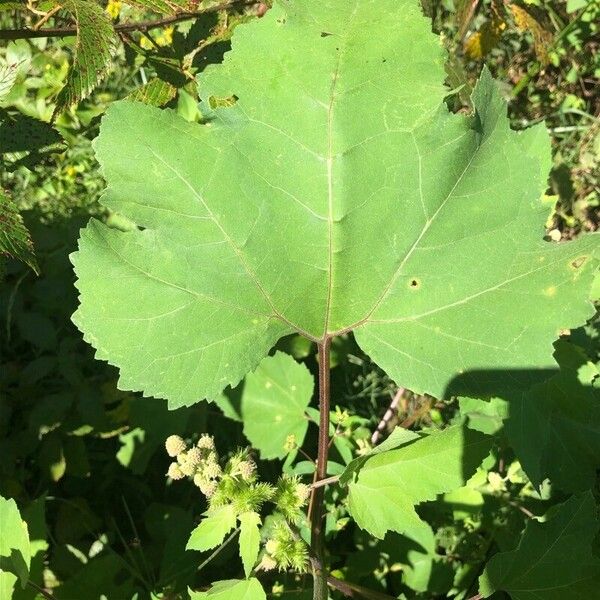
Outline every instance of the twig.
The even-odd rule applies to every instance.
[[[212,552],[210,556],[201,563],[197,569],[197,572],[202,570],[205,567],[235,538],[235,536],[239,533],[240,529],[239,527],[233,531],[225,541]]]
[[[467,599],[468,600],[482,600],[483,598],[483,596],[481,594],[477,594]]]
[[[255,0],[231,0],[215,5],[206,7],[200,10],[192,12],[182,12],[172,16],[150,21],[130,22],[121,23],[114,26],[116,33],[137,31],[146,32],[151,29],[197,18],[208,13],[212,13],[231,8],[238,5],[243,6],[250,6],[256,4]],[[29,28],[0,30],[0,40],[8,40],[27,39],[49,37],[65,37],[76,36],[78,31],[77,27],[65,27],[63,28],[50,28],[34,30]]]
[[[422,417],[430,411],[431,407],[431,399],[422,396],[423,403],[421,406],[400,423],[400,427],[407,429],[409,428]]]
[[[32,28],[34,30],[39,30],[41,26],[45,23],[53,16],[62,8],[60,5],[58,5],[44,15]]]
[[[535,519],[536,515],[532,512],[518,503],[512,500],[511,500],[507,502],[511,506],[512,506],[520,511],[526,516],[530,519]]]
[[[388,408],[371,437],[371,443],[374,447],[378,442],[380,437],[397,410],[398,405],[402,397],[405,392],[405,388],[399,387]]]
[[[33,589],[37,591],[40,594],[47,600],[56,600],[55,596],[54,596],[46,590],[32,581],[31,580],[27,580],[27,585],[28,585]]]
[[[329,575],[327,578],[327,583],[333,588],[339,591],[345,596],[349,598],[363,598],[367,600],[395,600],[392,596],[366,588],[362,586],[345,581]]]
[[[328,485],[336,482],[339,481],[340,477],[339,475],[335,475],[327,478],[316,481],[311,484],[311,488],[314,489]]]

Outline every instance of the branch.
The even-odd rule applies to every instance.
[[[401,386],[397,391],[392,400],[385,414],[384,414],[371,438],[371,442],[374,447],[378,442],[383,432],[387,427],[389,422],[397,411],[397,407],[405,391]]]
[[[349,598],[363,598],[367,600],[395,600],[392,596],[375,591],[356,584],[341,580],[332,576],[327,576],[327,583],[333,588],[339,591],[340,593]]]
[[[182,12],[172,16],[150,21],[128,22],[116,24],[114,28],[117,33],[137,31],[146,32],[151,29],[176,23],[187,20],[195,19],[205,14],[212,13],[231,8],[235,6],[250,6],[257,4],[256,0],[230,0],[192,12]],[[21,29],[16,29],[0,30],[0,40],[9,40],[26,39],[50,37],[65,37],[76,36],[78,31],[77,27],[54,28],[48,28],[36,30],[27,28]]]
[[[339,475],[335,475],[324,479],[318,480],[311,484],[311,488],[314,489],[338,482],[340,478],[340,476]]]
[[[45,589],[38,585],[34,582],[30,580],[27,580],[27,585],[29,586],[40,594],[47,600],[56,600],[56,598],[49,592]]]

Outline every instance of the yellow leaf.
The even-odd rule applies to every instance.
[[[534,43],[534,50],[539,61],[545,65],[548,61],[548,51],[553,39],[552,34],[548,31],[527,11],[521,7],[511,3],[510,7],[517,29],[521,31],[528,31],[532,34]]]

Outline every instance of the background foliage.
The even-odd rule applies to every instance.
[[[0,178],[2,213],[0,251],[26,261],[4,260],[0,298],[0,457],[0,495],[14,500],[28,526],[30,544],[26,545],[19,527],[10,531],[17,557],[0,545],[0,598],[39,598],[48,593],[58,599],[188,598],[188,587],[199,591],[216,579],[239,578],[244,571],[235,544],[226,544],[214,558],[184,548],[205,506],[195,487],[186,481],[171,486],[164,477],[169,463],[162,442],[173,432],[186,437],[209,431],[224,456],[252,442],[263,480],[275,482],[280,471],[312,478],[315,441],[315,397],[309,406],[299,397],[289,418],[297,443],[306,435],[307,458],[293,446],[261,445],[266,436],[252,415],[265,410],[252,403],[252,385],[245,389],[245,398],[234,395],[169,412],[165,403],[116,390],[116,371],[95,360],[69,319],[77,304],[68,254],[73,251],[78,231],[90,215],[99,215],[118,229],[130,226],[117,215],[103,212],[96,201],[103,185],[91,147],[101,116],[112,101],[128,96],[176,111],[190,121],[199,120],[194,78],[207,64],[220,60],[237,23],[259,16],[266,6],[238,4],[159,27],[127,30],[126,24],[174,18],[212,5],[152,0],[98,4],[90,0],[69,0],[58,11],[52,2],[0,2],[1,28],[79,28],[79,36],[5,40],[0,49]],[[595,561],[600,430],[598,403],[598,336],[595,321],[580,330],[565,332],[555,351],[561,370],[520,405],[530,433],[523,439],[501,401],[491,404],[464,398],[441,402],[400,389],[359,351],[351,336],[337,339],[333,351],[334,441],[329,474],[339,475],[347,463],[369,451],[382,417],[394,399],[395,409],[376,437],[383,438],[396,424],[413,431],[435,431],[453,423],[458,404],[481,432],[500,431],[504,440],[466,487],[421,504],[418,511],[431,527],[415,534],[419,542],[392,533],[376,541],[348,519],[345,492],[328,488],[328,545],[335,576],[394,597],[417,598],[474,597],[479,575],[489,588],[511,593],[536,586],[537,570],[521,574],[504,568],[525,552],[527,562],[545,539],[533,515],[548,514],[548,525],[560,532],[566,515],[583,513],[556,557],[570,576]],[[476,2],[427,0],[424,7],[451,53],[447,67],[449,87],[462,89],[452,100],[453,110],[469,110],[469,89],[484,62],[503,83],[515,129],[545,120],[552,136],[554,162],[548,189],[548,234],[552,239],[569,238],[598,226],[600,119],[598,32],[600,6],[594,1]],[[310,578],[273,573],[260,576],[270,597],[309,598]],[[316,374],[314,346],[293,336],[278,345]],[[2,533],[16,507],[7,501],[0,506]],[[32,236],[34,257],[23,222]]]

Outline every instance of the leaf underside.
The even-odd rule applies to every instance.
[[[74,320],[98,354],[121,369],[120,387],[168,399],[171,407],[189,405],[235,384],[265,356],[279,338],[295,331],[317,341],[352,329],[360,346],[400,384],[422,394],[476,393],[478,387],[528,383],[537,369],[553,366],[552,343],[559,329],[581,324],[593,311],[587,299],[597,238],[593,234],[562,245],[543,241],[545,210],[539,201],[549,167],[549,141],[543,125],[518,133],[510,130],[505,104],[487,70],[473,92],[474,116],[449,114],[444,103],[444,53],[414,0],[282,0],[260,20],[236,28],[232,50],[221,65],[207,67],[199,81],[203,106],[217,106],[206,124],[187,123],[170,111],[128,102],[114,104],[106,113],[95,148],[108,184],[102,203],[136,222],[143,230],[121,233],[93,220],[82,233],[79,252],[74,255],[81,303]],[[236,103],[209,100],[236,97]]]

